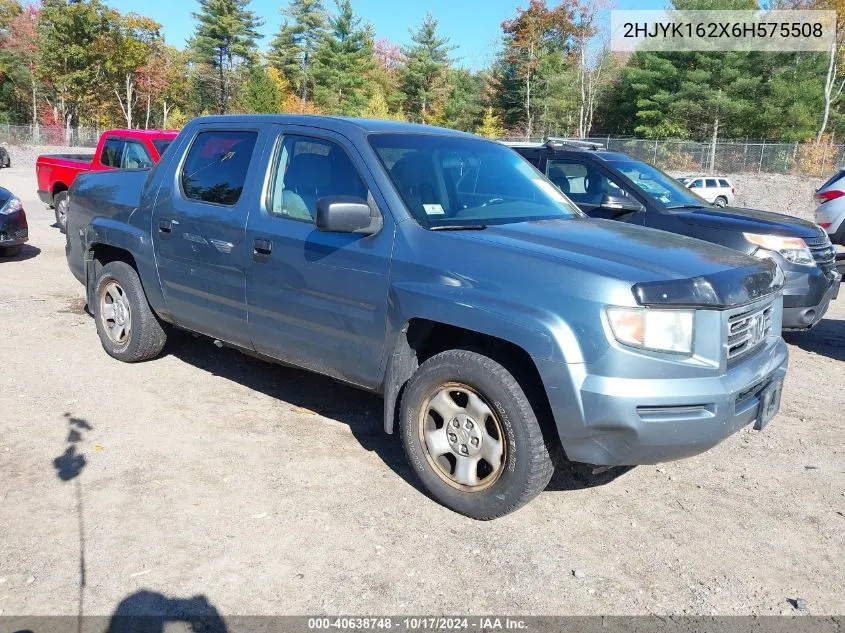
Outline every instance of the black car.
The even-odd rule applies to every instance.
[[[7,189],[0,187],[0,257],[9,257],[19,254],[28,238],[28,226],[26,216],[20,200]]]
[[[812,222],[786,215],[757,210],[714,206],[654,166],[618,152],[605,151],[600,144],[551,138],[542,143],[506,143],[542,172],[589,216],[638,224],[719,244],[759,257],[770,258],[779,264],[785,275],[783,330],[801,330],[810,328],[821,319],[838,293],[841,276],[836,270],[835,251],[825,231]]]

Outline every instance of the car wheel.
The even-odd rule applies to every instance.
[[[23,245],[16,245],[14,246],[0,247],[0,256],[5,258],[18,256],[23,250]]]
[[[718,196],[714,201],[714,205],[718,207],[726,207],[728,203],[728,201],[726,197],[722,196]]]
[[[54,196],[53,201],[55,212],[56,223],[61,233],[66,233],[67,227],[67,215],[69,200],[68,191],[61,191]]]
[[[95,287],[95,301],[94,312],[97,330],[102,346],[109,355],[124,362],[138,362],[153,358],[161,352],[166,341],[166,333],[161,323],[153,312],[148,303],[139,278],[134,268],[125,262],[115,261],[104,266],[97,279]]]
[[[517,509],[532,499],[546,487],[553,473],[553,464],[534,411],[522,388],[514,377],[504,366],[484,355],[467,350],[451,350],[437,354],[422,364],[406,386],[401,403],[401,436],[406,455],[415,473],[428,492],[439,502],[457,512],[481,520],[494,519]]]

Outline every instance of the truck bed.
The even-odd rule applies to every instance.
[[[74,162],[79,163],[90,164],[94,157],[94,153],[86,154],[72,154],[69,153],[65,154],[55,154],[41,155],[39,159],[46,159],[52,162],[53,161]]]

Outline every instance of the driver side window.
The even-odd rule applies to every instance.
[[[546,166],[546,174],[550,181],[575,203],[596,206],[600,205],[604,196],[608,194],[618,196],[628,196],[627,192],[593,165],[570,159],[549,159]]]
[[[344,149],[332,141],[299,135],[284,135],[281,140],[277,152],[267,207],[271,214],[301,221],[312,222],[316,212],[317,201],[324,196],[350,196],[366,200],[368,191],[352,162]]]

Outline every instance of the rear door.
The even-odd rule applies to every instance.
[[[237,345],[250,346],[246,315],[244,266],[251,251],[245,240],[245,228],[249,205],[260,185],[257,166],[265,131],[261,125],[225,128],[201,125],[168,178],[164,182],[157,198],[153,216],[152,234],[159,274],[168,310],[178,325]]]
[[[277,139],[266,146],[264,164],[271,163],[263,191],[255,195],[247,226],[247,239],[251,251],[246,273],[249,324],[255,350],[287,362],[367,387],[377,386],[385,338],[390,261],[395,229],[386,205],[354,145],[340,134],[310,127],[277,126]],[[318,198],[337,195],[351,196],[365,200],[383,217],[383,227],[374,235],[320,232],[313,223]]]

